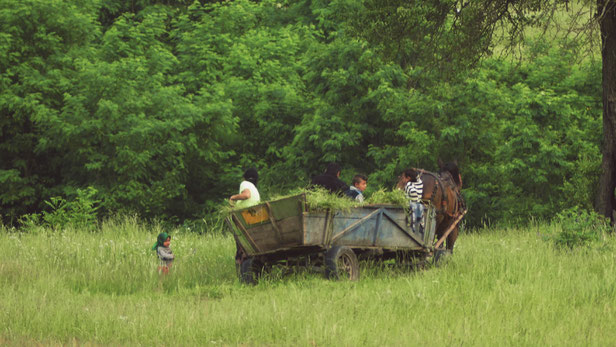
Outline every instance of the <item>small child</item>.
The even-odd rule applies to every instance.
[[[158,256],[160,260],[160,264],[158,268],[158,273],[168,274],[170,268],[173,262],[174,258],[174,254],[169,247],[171,238],[166,232],[162,232],[157,236],[157,241],[152,248],[152,250],[156,250]]]
[[[348,197],[357,201],[357,202],[364,203],[364,197],[363,193],[367,186],[367,177],[360,174],[358,174],[353,177],[352,181],[352,185],[350,187],[345,193]]]

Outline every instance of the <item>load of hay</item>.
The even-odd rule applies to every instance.
[[[402,190],[390,190],[380,189],[371,193],[362,204],[345,196],[333,194],[326,190],[321,188],[317,188],[307,189],[303,188],[292,191],[288,194],[274,196],[266,201],[273,201],[282,199],[301,194],[305,194],[307,207],[309,211],[322,211],[326,210],[347,211],[365,205],[394,205],[401,206],[408,210],[408,201]],[[219,212],[226,216],[236,208],[227,205],[220,207]]]
[[[315,188],[311,189],[301,189],[294,191],[287,195],[274,197],[269,201],[281,199],[304,193],[306,197],[307,208],[312,211],[320,211],[330,209],[340,211],[348,211],[353,208],[365,205],[396,205],[408,208],[408,202],[402,190],[388,190],[380,189],[374,192],[362,203],[360,203],[345,196],[333,194],[326,190],[321,188]]]

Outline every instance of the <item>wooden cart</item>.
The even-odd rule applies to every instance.
[[[429,207],[424,214],[424,233],[414,232],[407,222],[407,213],[403,207],[394,205],[365,205],[345,211],[334,211],[330,210],[316,211],[308,210],[305,193],[277,200],[263,203],[247,208],[233,211],[227,220],[237,242],[248,256],[239,267],[240,280],[247,283],[255,283],[263,270],[277,263],[285,263],[291,265],[322,267],[327,278],[347,278],[354,280],[359,278],[358,257],[369,257],[381,260],[394,259],[400,263],[410,265],[421,263],[429,256],[434,254],[435,214],[434,208]]]

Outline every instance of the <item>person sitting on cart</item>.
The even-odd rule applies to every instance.
[[[367,186],[367,176],[360,174],[358,174],[353,177],[352,181],[352,185],[350,187],[345,193],[347,196],[356,201],[362,203],[364,202],[364,197],[363,193]]]
[[[316,176],[312,178],[311,185],[314,186],[318,186],[323,187],[329,191],[329,192],[341,195],[349,189],[349,186],[345,183],[339,178],[341,173],[341,166],[338,164],[333,162],[329,163],[324,173]]]
[[[406,182],[404,189],[406,197],[409,201],[409,207],[412,215],[411,226],[415,232],[424,232],[421,229],[421,223],[423,215],[423,211],[424,207],[421,201],[423,194],[423,183],[416,170],[412,169],[408,169],[403,172],[403,181]]]

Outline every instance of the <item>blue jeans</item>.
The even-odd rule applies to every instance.
[[[412,202],[411,201],[410,206],[412,217],[412,227],[415,232],[423,233],[423,231],[421,225],[424,207],[422,203],[418,202]]]

